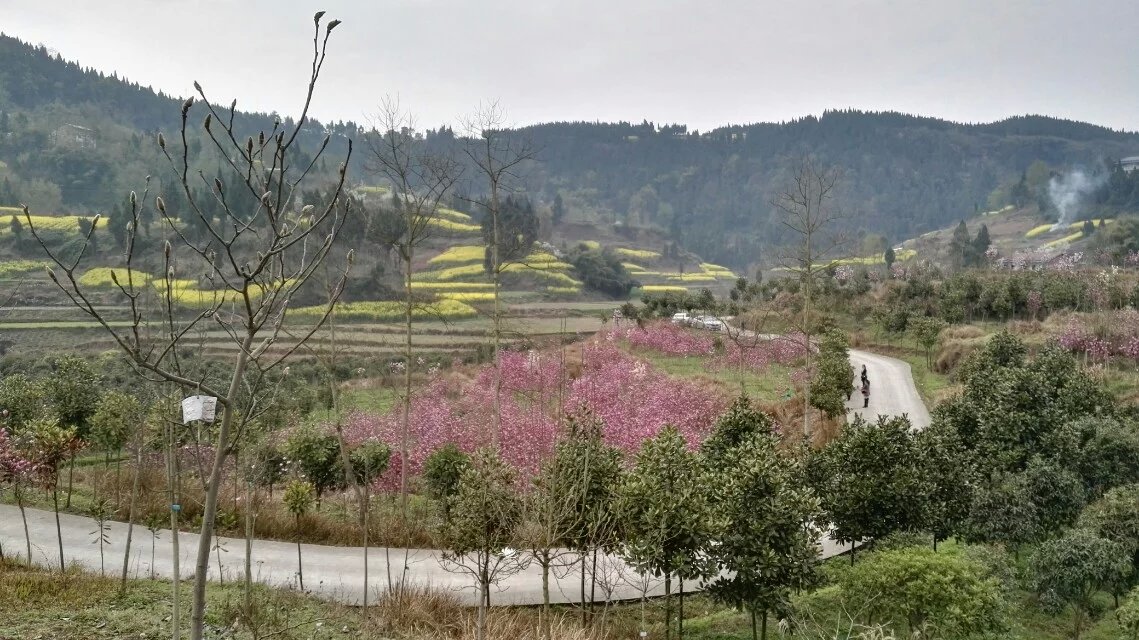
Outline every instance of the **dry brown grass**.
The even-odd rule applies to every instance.
[[[470,640],[477,637],[477,610],[463,607],[456,594],[418,585],[409,587],[402,592],[383,591],[378,594],[376,604],[362,629],[365,637],[423,640],[445,638],[456,640]],[[486,639],[491,640],[521,640],[539,637],[540,622],[537,610],[529,608],[513,609],[492,608],[488,611]],[[596,631],[585,630],[564,614],[553,614],[551,640],[599,640],[608,636]]]

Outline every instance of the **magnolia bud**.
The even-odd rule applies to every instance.
[[[167,240],[164,246],[164,254],[166,259],[169,259],[172,252],[172,246],[171,241]]]
[[[215,187],[219,194],[224,194],[223,185],[219,178],[214,177],[214,183]]]
[[[130,193],[129,198],[130,205],[133,209],[137,204],[137,197],[135,191],[132,190]]]
[[[200,93],[202,92],[202,91],[200,83],[198,81],[194,81],[193,83],[194,89]]]
[[[332,20],[327,26],[327,32],[330,32],[340,24],[341,24],[341,20]]]
[[[207,114],[204,120],[204,127],[206,131],[210,130],[212,119],[212,114]]]
[[[301,214],[303,216],[311,216],[314,209],[313,205],[309,204],[302,207]]]
[[[182,113],[184,117],[188,111],[192,106],[194,104],[195,100],[193,96],[192,96],[185,100],[182,106]]]
[[[316,12],[314,16],[314,23],[319,24],[319,23],[324,14],[325,15],[326,11],[321,10],[321,11]]]
[[[252,136],[248,137],[246,147],[247,155],[252,155],[254,144]]]
[[[160,132],[159,132],[157,137],[160,148],[165,149],[166,145],[166,142],[164,137],[162,133]]]
[[[162,197],[158,196],[156,199],[156,205],[159,211],[164,214],[166,213],[166,209],[164,201]]]
[[[271,192],[266,192],[261,196],[261,202],[266,206],[270,205],[272,194]]]

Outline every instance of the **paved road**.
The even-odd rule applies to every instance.
[[[860,351],[851,351],[852,364],[857,368],[866,363],[873,391],[869,409],[863,411],[861,397],[852,396],[851,413],[861,413],[871,420],[878,414],[907,414],[918,429],[929,425],[929,415],[914,386],[908,363]],[[317,545],[303,545],[305,588],[318,596],[349,603],[361,603],[365,587],[363,576],[363,549]],[[408,574],[414,582],[457,591],[466,602],[475,602],[474,581],[469,575],[446,570],[441,561],[441,552],[428,550],[407,550]],[[256,580],[278,586],[296,585],[296,545],[291,543],[259,540],[253,543],[253,572]],[[90,518],[61,514],[66,561],[78,563],[93,571],[100,571],[99,547],[92,533],[97,527]],[[155,562],[151,565],[151,535],[145,527],[135,526],[130,567],[132,576],[145,577],[153,571],[164,578],[172,576],[171,532],[161,531],[155,549]],[[664,592],[659,580],[641,578],[614,558],[603,559],[598,574],[614,585],[611,599],[631,599]],[[493,605],[541,603],[541,572],[533,566],[503,580],[492,598]],[[35,561],[50,566],[58,566],[58,553],[52,512],[27,509]],[[244,540],[220,537],[220,553],[211,554],[211,577],[238,580],[244,573]],[[22,524],[16,507],[0,504],[0,541],[6,555],[23,554],[25,547]],[[396,577],[403,565],[405,550],[371,548],[368,588],[373,595],[386,585],[387,571],[386,557],[390,556]],[[576,602],[581,574],[571,569],[550,577],[553,602]],[[127,525],[111,522],[108,536],[112,543],[105,548],[107,573],[121,572]],[[184,575],[191,572],[199,536],[183,532],[180,536],[181,566]],[[828,538],[820,542],[820,557],[829,558],[845,550]],[[604,589],[597,590],[598,599],[605,597]]]

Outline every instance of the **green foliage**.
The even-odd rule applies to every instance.
[[[473,457],[470,464],[460,475],[456,493],[450,500],[450,521],[446,529],[446,536],[449,549],[457,556],[477,554],[483,557],[499,552],[511,543],[515,529],[521,519],[522,509],[521,497],[516,489],[514,472],[491,450],[482,448]]]
[[[758,435],[772,435],[774,423],[770,416],[756,407],[745,394],[737,397],[728,410],[717,418],[711,432],[701,445],[701,451],[712,465],[716,465],[736,449]]]
[[[628,296],[633,287],[639,284],[629,273],[616,253],[608,249],[602,250],[587,249],[573,254],[569,258],[578,276],[587,287],[617,298],[622,298]]]
[[[935,547],[937,543],[959,533],[969,514],[975,483],[973,468],[968,451],[958,437],[956,433],[937,424],[932,425],[914,435],[914,442],[921,476],[925,487],[924,510],[922,517],[923,528],[933,535]]]
[[[811,404],[831,417],[843,415],[846,411],[845,402],[852,389],[854,373],[850,365],[847,336],[839,329],[831,329],[824,334],[820,342],[816,373],[811,386]]]
[[[896,531],[920,529],[925,511],[924,500],[926,494],[915,444],[910,432],[910,422],[904,417],[880,416],[874,424],[857,415],[853,422],[846,426],[835,440],[812,456],[809,465],[809,480],[820,500],[827,518],[834,526],[834,538],[845,543],[866,539],[880,539]]]
[[[932,367],[931,353],[933,348],[937,343],[940,334],[946,323],[939,318],[920,316],[911,319],[907,324],[907,328],[916,341],[925,351],[927,367]]]
[[[101,388],[99,375],[95,370],[90,361],[78,356],[64,356],[54,363],[52,374],[46,379],[45,388],[49,399],[61,423],[66,426],[75,428],[79,437],[86,438],[90,419],[98,405]]]
[[[1039,514],[1023,474],[996,474],[977,486],[974,490],[968,517],[962,528],[962,538],[968,542],[999,543],[1015,551],[1025,544],[1037,541],[1041,538]]]
[[[684,439],[674,427],[666,427],[655,437],[644,442],[622,487],[617,510],[622,515],[626,544],[622,553],[626,561],[640,570],[659,576],[674,574],[690,579],[705,575],[707,568],[706,558],[701,553],[707,542],[711,524],[708,514],[707,492],[702,480],[701,465],[695,454],[688,450]]]
[[[389,446],[381,442],[373,441],[367,441],[353,448],[349,454],[349,458],[356,482],[365,484],[375,480],[388,469],[391,458],[391,450]]]
[[[329,490],[342,487],[344,483],[344,473],[337,439],[334,435],[323,432],[314,427],[307,426],[296,429],[286,440],[284,452],[298,473],[311,484],[318,498]]]
[[[1090,495],[1099,496],[1112,487],[1139,482],[1139,427],[1133,422],[1126,422],[1108,417],[1085,417],[1067,425],[1068,434],[1073,440],[1070,456],[1076,460],[1075,468],[1081,476]]]
[[[450,502],[458,491],[460,479],[465,471],[470,467],[471,458],[452,443],[448,443],[433,452],[426,458],[422,477],[426,491],[429,497],[440,502],[444,509],[445,520],[449,520]]]
[[[12,373],[0,379],[0,410],[8,412],[4,417],[4,424],[13,433],[19,433],[27,428],[28,424],[46,414],[47,394],[42,382],[21,373]]]
[[[1139,579],[1139,483],[1111,489],[1102,497],[1088,506],[1081,515],[1079,521],[1080,527],[1089,531],[1100,537],[1116,542],[1130,555],[1133,572],[1132,579]]]
[[[1128,576],[1132,569],[1128,555],[1121,545],[1077,528],[1064,537],[1042,543],[1035,551],[1029,562],[1029,574],[1032,586],[1046,609],[1057,613],[1071,606],[1074,636],[1078,638],[1080,630],[1084,627],[1094,611],[1093,596],[1098,592],[1114,588]]]
[[[271,443],[265,442],[252,448],[251,459],[246,459],[246,464],[243,468],[243,474],[246,480],[259,487],[271,487],[279,483],[285,475],[287,470],[287,464],[285,456],[278,447]]]
[[[91,442],[105,451],[119,451],[126,445],[133,431],[140,428],[144,415],[143,408],[135,395],[115,390],[109,392],[100,399],[90,421],[91,427],[89,438]]]
[[[734,433],[743,437],[726,447],[727,439],[721,437],[716,459],[709,467],[706,487],[716,487],[710,494],[710,519],[714,523],[710,536],[716,543],[710,549],[717,570],[707,589],[714,599],[761,614],[786,607],[793,590],[804,588],[813,582],[819,532],[814,523],[820,514],[818,500],[803,483],[798,461],[777,451],[778,438],[770,432],[769,421],[763,413],[754,412],[748,417],[742,408],[736,413]],[[751,423],[751,429],[741,429],[740,421]]]
[[[603,436],[603,424],[596,415],[583,408],[567,417],[566,436],[556,446],[554,456],[544,473],[543,480],[546,484],[546,497],[556,504],[561,513],[565,544],[579,550],[608,545],[614,542],[620,514],[616,507],[621,480],[621,452],[605,443]]]
[[[960,553],[939,553],[927,548],[906,548],[871,554],[838,578],[849,611],[867,611],[873,621],[886,621],[897,633],[905,629],[907,637],[952,640],[970,638],[987,638],[1008,628],[1008,606],[1000,581],[990,576],[988,568]]]
[[[484,262],[484,267],[489,274],[496,268],[500,270],[504,265],[520,261],[529,255],[538,235],[539,223],[532,204],[528,198],[512,196],[508,196],[500,204],[497,217],[488,214],[484,216],[481,227],[484,241],[487,246]],[[494,263],[492,249],[497,243],[498,263]]]
[[[963,392],[940,404],[933,412],[935,422],[945,422],[972,451],[984,475],[996,471],[1021,471],[1034,455],[1059,458],[1065,451],[1064,425],[1085,416],[1108,415],[1114,410],[1112,398],[1107,390],[1083,371],[1073,357],[1055,345],[1044,346],[1033,361],[1027,361],[1025,345],[1017,338],[1003,331],[992,337],[983,348],[970,355],[959,369],[958,376],[964,387]]]
[[[1125,637],[1131,640],[1139,640],[1139,587],[1132,590],[1125,600],[1117,610],[1116,615],[1120,625],[1127,635]]]
[[[1046,536],[1052,535],[1074,523],[1085,505],[1086,497],[1082,481],[1076,474],[1060,465],[1057,461],[1036,456],[1030,460],[1024,472],[1026,487],[1031,500],[1036,508],[1038,523],[1037,529]]]
[[[313,484],[307,481],[294,479],[288,483],[284,492],[283,501],[289,513],[298,519],[306,514],[312,507],[316,498],[316,493]]]
[[[36,463],[49,486],[54,486],[58,479],[59,467],[80,448],[81,444],[74,428],[65,428],[54,418],[41,417],[26,425],[26,433],[28,446],[32,459]]]

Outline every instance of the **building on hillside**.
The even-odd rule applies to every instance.
[[[1132,157],[1127,157],[1120,160],[1120,165],[1123,170],[1128,172],[1132,171],[1139,170],[1139,156],[1130,156]]]
[[[61,126],[54,130],[50,135],[51,142],[56,145],[77,148],[88,148],[92,149],[96,148],[96,138],[95,133],[92,129],[78,125],[68,123]]]

